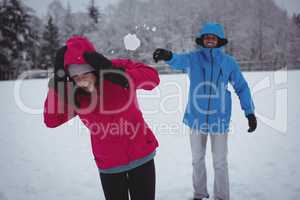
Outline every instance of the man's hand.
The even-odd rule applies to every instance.
[[[254,114],[250,114],[248,115],[247,115],[249,130],[248,128],[248,132],[252,132],[256,130],[257,126],[257,120],[255,115]]]
[[[156,63],[161,60],[168,61],[172,59],[172,52],[164,49],[159,48],[155,50],[153,54],[153,58]]]

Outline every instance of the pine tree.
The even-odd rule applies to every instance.
[[[299,55],[300,49],[300,14],[294,14],[292,18],[293,20],[294,30],[293,34],[290,38],[291,47],[291,51],[290,53],[293,57],[292,59],[294,63],[295,66],[299,66],[300,64],[300,59]]]
[[[59,47],[60,42],[59,41],[59,35],[57,26],[53,23],[53,18],[51,17],[49,17],[48,22],[43,33],[43,39],[41,48],[40,63],[40,68],[44,69],[53,68],[53,65],[55,57],[56,52]]]
[[[293,17],[292,18],[294,22],[300,30],[300,14],[293,14]]]
[[[4,0],[1,5],[0,10],[0,36],[0,44],[1,54],[5,56],[9,62],[9,68],[6,70],[15,71],[15,76],[20,72],[27,68],[27,69],[32,67],[32,62],[30,54],[33,47],[37,39],[37,35],[32,30],[30,26],[30,22],[32,18],[28,11],[27,7],[18,0]]]
[[[63,36],[64,40],[66,40],[70,37],[75,34],[75,26],[73,20],[72,14],[72,10],[70,4],[68,3],[66,14],[64,18],[64,31]]]
[[[88,8],[88,13],[90,17],[96,25],[99,21],[100,13],[98,9],[95,4],[95,2],[96,1],[92,0],[90,2],[90,4]]]
[[[5,39],[3,35],[3,34],[6,30],[6,25],[4,19],[5,11],[4,2],[0,4],[0,25],[1,23],[0,30],[0,62],[0,66],[1,72],[3,67],[9,65],[9,62],[7,56],[8,56],[6,52],[5,53],[5,49],[10,47],[11,46]]]

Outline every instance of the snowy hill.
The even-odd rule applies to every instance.
[[[0,167],[0,200],[53,200],[93,200],[97,199],[104,200],[98,174],[91,151],[88,131],[77,118],[55,129],[47,129],[43,123],[42,112],[44,100],[47,90],[47,79],[25,80],[21,86],[21,94],[16,96],[19,85],[17,81],[10,81],[0,82],[1,100]],[[286,72],[258,72],[244,73],[254,93],[254,99],[259,117],[259,122],[257,132],[250,134],[246,132],[247,122],[241,111],[237,97],[233,94],[233,130],[229,139],[229,159],[231,190],[232,200],[239,200],[243,199],[252,200],[295,200],[300,198],[300,162],[299,158],[300,150],[300,114],[299,99],[300,71],[290,71]],[[160,143],[160,147],[156,157],[157,183],[157,200],[183,200],[192,197],[191,156],[187,129],[181,122],[187,95],[188,81],[185,75],[180,75],[162,75],[160,87],[150,92],[143,91],[139,92],[139,100],[146,119],[156,134]],[[210,150],[208,148],[208,174],[210,194],[212,194],[212,170]],[[168,130],[165,124],[174,128]]]

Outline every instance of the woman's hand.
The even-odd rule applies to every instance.
[[[85,52],[83,56],[86,62],[90,65],[97,71],[102,71],[104,76],[104,79],[109,81],[115,84],[117,84],[123,87],[123,88],[127,88],[129,87],[129,83],[126,76],[125,75],[125,69],[123,68],[118,68],[114,67],[111,61],[103,55],[97,52]]]
[[[247,115],[249,130],[248,128],[248,132],[252,132],[255,131],[256,127],[257,129],[257,120],[255,115],[254,114],[251,114]]]
[[[83,55],[84,58],[87,63],[92,66],[95,70],[112,69],[113,67],[112,62],[107,58],[103,55],[97,52],[85,52]]]
[[[161,60],[166,61],[168,61],[172,59],[172,54],[173,56],[172,52],[161,48],[156,49],[153,53],[153,58],[156,63]]]

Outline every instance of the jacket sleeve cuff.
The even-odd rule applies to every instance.
[[[249,109],[244,111],[245,116],[248,116],[250,114],[254,114],[254,110],[253,109]]]
[[[172,65],[175,59],[176,55],[174,52],[172,55],[172,58],[169,60],[164,62],[167,63],[165,64]]]

